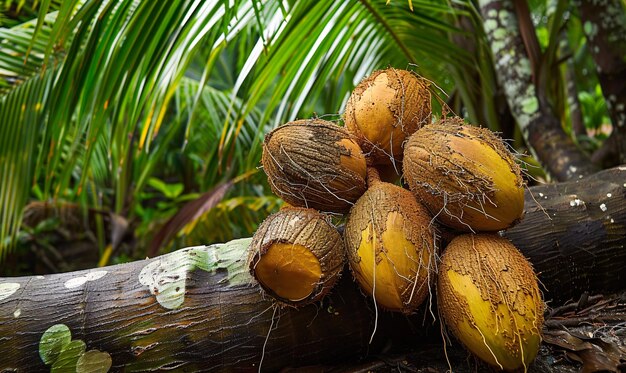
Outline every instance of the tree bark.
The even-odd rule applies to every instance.
[[[536,157],[542,164],[548,174],[561,181],[573,179],[598,171],[586,155],[575,145],[573,141],[564,131],[559,120],[552,111],[545,97],[541,96],[533,80],[533,74],[537,75],[540,69],[532,70],[534,66],[528,56],[528,52],[539,53],[533,49],[526,51],[521,34],[513,0],[479,0],[480,10],[483,17],[485,31],[494,57],[495,67],[499,82],[504,88],[509,106],[527,143]],[[538,56],[534,56],[533,60],[536,65]],[[534,32],[534,30],[525,30],[525,32]]]
[[[0,371],[34,372],[52,370],[104,372],[108,367],[112,371],[252,371],[260,368],[269,371],[314,364],[333,365],[348,361],[355,363],[367,356],[374,356],[393,347],[410,343],[413,350],[420,351],[441,343],[439,325],[433,324],[431,314],[437,315],[434,298],[424,306],[420,314],[407,317],[378,310],[358,289],[347,272],[336,289],[319,304],[296,309],[280,309],[263,297],[248,273],[245,263],[248,238],[218,245],[187,248],[152,259],[97,269],[52,275],[0,279]],[[618,167],[579,181],[535,187],[528,190],[526,215],[522,222],[506,234],[534,265],[550,299],[566,299],[587,291],[592,293],[623,290],[626,255],[623,249],[626,225],[626,167]],[[540,356],[531,371],[542,372],[555,363],[548,353]],[[455,364],[462,364],[468,355],[455,343],[448,352]],[[473,370],[455,367],[455,372]]]
[[[576,3],[578,7],[589,50],[596,64],[598,77],[613,126],[613,130],[609,140],[605,142],[607,147],[611,147],[613,151],[602,150],[601,154],[618,154],[613,158],[598,159],[606,162],[611,162],[610,166],[626,162],[626,10],[623,2],[606,0],[599,1],[583,0],[577,0]]]
[[[600,172],[585,178],[563,183],[542,185],[530,188],[525,197],[525,215],[522,222],[508,230],[505,234],[533,264],[545,289],[545,298],[556,304],[561,304],[570,299],[576,299],[584,292],[614,292],[626,288],[626,250],[624,246],[626,242],[626,167],[622,166]]]

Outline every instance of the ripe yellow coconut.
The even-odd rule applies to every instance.
[[[433,275],[432,270],[435,264],[436,230],[431,224],[432,220],[426,209],[417,202],[411,192],[395,185],[375,180],[350,211],[345,227],[344,236],[350,267],[355,278],[364,292],[373,297],[376,304],[390,310],[411,313],[422,303],[429,293]],[[367,172],[375,172],[372,168]]]
[[[314,208],[324,212],[346,213],[365,190],[366,162],[360,148],[343,127],[339,127],[330,122],[319,119],[294,121],[279,127],[267,134],[263,145],[262,164],[274,193],[293,206]]]
[[[430,123],[431,113],[431,95],[429,89],[429,85],[425,79],[417,77],[414,73],[404,70],[390,68],[390,69],[376,71],[359,83],[352,93],[346,105],[344,117],[345,124],[348,131],[354,135],[371,163],[377,165],[389,165],[402,160],[403,154],[402,145],[408,137],[424,124]]]
[[[268,217],[259,227],[255,233],[249,249],[248,264],[251,273],[264,291],[281,303],[294,306],[304,305],[319,300],[332,288],[339,276],[345,261],[344,246],[341,236],[324,215],[312,209],[287,207]]]
[[[544,308],[535,274],[530,264],[518,250],[507,239],[491,234],[467,234],[456,237],[446,248],[439,269],[437,295],[440,312],[447,327],[469,350],[481,359],[493,366],[510,371],[522,368],[526,370],[537,354],[540,344]]]
[[[497,231],[510,227],[520,220],[523,214],[524,202],[524,185],[519,166],[500,138],[487,129],[466,125],[459,118],[449,118],[434,124],[425,126],[412,135],[405,146],[404,177],[410,188],[440,222],[455,229],[466,231]]]

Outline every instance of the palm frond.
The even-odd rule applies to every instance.
[[[56,12],[48,14],[39,21],[34,19],[10,28],[0,28],[0,95],[5,95],[9,93],[12,88],[15,88],[30,78],[37,74],[42,73],[46,49],[50,39],[51,30],[56,18]]]
[[[226,2],[182,1],[165,2],[109,1],[66,1],[55,14],[42,15],[43,21],[29,21],[27,25],[19,25],[24,32],[5,32],[1,41],[3,49],[2,68],[4,87],[1,112],[13,120],[4,122],[2,145],[26,143],[31,147],[21,148],[31,162],[36,152],[32,135],[41,132],[36,167],[22,167],[25,161],[12,146],[2,146],[12,156],[2,166],[7,169],[19,169],[23,176],[0,180],[0,200],[13,201],[3,211],[2,236],[15,230],[19,223],[19,214],[26,200],[31,181],[41,178],[44,199],[63,197],[67,190],[75,190],[78,195],[90,174],[91,158],[103,133],[109,132],[111,140],[110,174],[116,193],[115,211],[121,211],[130,186],[130,167],[125,166],[131,158],[149,155],[151,143],[159,133],[169,104],[180,81],[197,50],[207,45],[213,46],[224,33],[237,11]],[[49,90],[36,89],[25,83],[26,79],[39,82],[44,81],[36,76],[43,73]],[[33,120],[31,131],[21,131],[20,114]],[[22,108],[33,109],[37,103],[37,110],[27,110],[21,114]],[[44,171],[36,175],[34,169]]]
[[[454,28],[437,17],[450,12],[450,7],[425,2],[415,3],[416,8],[423,11],[413,13],[404,7],[386,6],[381,2],[363,0],[359,2],[297,2],[282,25],[266,39],[271,40],[267,53],[250,56],[256,68],[251,89],[243,94],[249,107],[254,107],[263,97],[269,88],[273,93],[267,105],[266,118],[273,114],[275,109],[279,109],[274,118],[274,123],[295,118],[307,97],[318,97],[310,93],[319,93],[320,86],[341,74],[355,84],[373,69],[388,65],[405,66],[436,56],[462,62],[467,53],[455,53],[454,47],[444,33]],[[235,86],[235,92],[248,76],[244,70]],[[347,97],[341,97],[340,105]]]
[[[0,262],[6,253],[3,248],[12,244],[11,237],[15,237],[19,227],[23,209],[27,201],[33,178],[35,158],[39,124],[42,119],[41,100],[45,99],[50,91],[54,75],[50,71],[42,75],[36,75],[0,98],[0,163],[0,225]]]

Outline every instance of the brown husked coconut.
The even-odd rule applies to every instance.
[[[375,180],[371,177],[373,181],[366,192],[359,199],[349,213],[344,232],[347,254],[352,272],[364,293],[370,295],[378,305],[386,309],[408,314],[416,310],[428,295],[434,275],[436,241],[437,237],[436,230],[432,223],[432,218],[424,207],[419,204],[411,192],[395,185]],[[375,172],[372,168],[367,172]]]
[[[291,207],[282,209],[278,212],[269,216],[259,227],[255,233],[249,249],[248,264],[251,274],[259,283],[262,289],[280,303],[293,306],[301,306],[318,300],[328,293],[339,277],[345,261],[345,250],[341,236],[324,215],[312,209]]]
[[[536,276],[530,264],[511,242],[494,234],[466,234],[457,237],[446,247],[439,269],[437,288],[437,295],[439,310],[448,329],[474,354],[491,365],[509,371],[527,369],[537,353],[540,346],[544,307],[541,297]]]
[[[319,119],[308,119],[291,122],[277,128],[266,135],[263,147],[262,164],[274,193],[293,206],[313,208],[325,212],[346,213],[366,189],[366,162],[360,148],[344,128],[337,126],[330,122]]]
[[[430,123],[431,115],[431,96],[428,82],[409,71],[390,68],[389,69],[376,71],[359,83],[352,93],[346,105],[344,117],[346,128],[356,137],[359,144],[372,164],[385,165],[401,162],[403,155],[403,144],[408,137],[424,124]]]
[[[523,214],[524,202],[524,186],[520,167],[501,139],[488,129],[463,124],[462,119],[450,118],[425,126],[412,135],[405,146],[404,168],[404,178],[419,200],[423,202],[441,223],[456,229],[466,231],[497,231],[510,227],[520,220]]]

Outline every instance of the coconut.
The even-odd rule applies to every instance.
[[[346,213],[365,190],[366,162],[360,148],[343,127],[337,126],[330,122],[318,119],[295,121],[277,128],[266,135],[263,147],[262,164],[274,193],[293,206],[314,208],[324,212]]]
[[[364,292],[373,297],[376,303],[384,308],[409,314],[414,311],[424,300],[429,293],[432,278],[431,271],[435,264],[436,230],[431,223],[432,219],[425,208],[418,203],[410,191],[386,182],[374,181],[350,211],[345,225],[344,236],[350,267],[355,278]],[[372,168],[367,172],[375,172]]]
[[[345,261],[344,246],[341,236],[324,215],[313,209],[286,207],[268,217],[259,227],[255,233],[249,249],[248,264],[250,272],[265,292],[282,304],[294,306],[300,306],[319,300],[332,288],[339,276]]]
[[[403,153],[402,148],[403,144],[408,137],[423,125],[430,122],[431,114],[431,95],[429,89],[429,85],[425,79],[418,77],[410,71],[390,68],[390,69],[376,71],[359,83],[352,93],[346,105],[344,117],[346,128],[355,135],[361,147],[373,164],[392,164],[402,160]]]
[[[404,177],[410,188],[440,222],[455,229],[466,231],[496,231],[510,227],[522,218],[524,205],[524,186],[520,167],[501,139],[490,130],[463,124],[462,119],[453,118],[443,120],[435,124],[425,126],[412,135],[405,146]]]
[[[526,369],[535,357],[540,346],[544,307],[539,290],[536,276],[530,264],[518,250],[506,239],[493,234],[465,234],[455,238],[446,248],[439,269],[437,295],[440,312],[447,327],[472,353],[491,365],[506,370]]]

